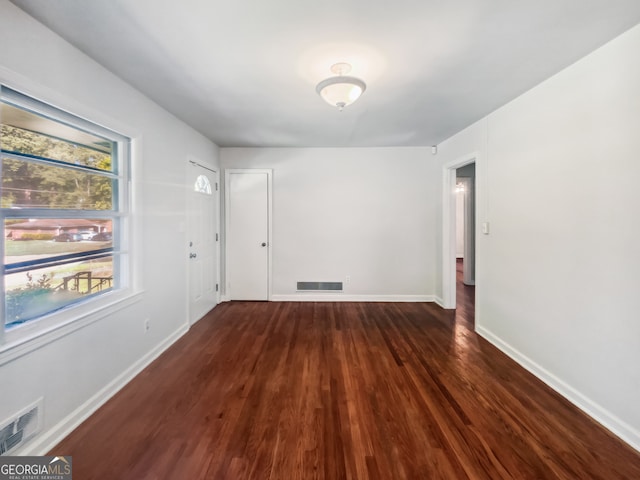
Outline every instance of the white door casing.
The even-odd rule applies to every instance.
[[[253,169],[227,169],[225,173],[226,266],[227,294],[230,300],[270,300],[271,254],[271,170]]]
[[[218,207],[219,203],[218,180],[217,172],[190,159],[188,167],[188,204],[188,233],[187,237],[188,249],[189,320],[192,325],[219,303],[219,279],[218,226],[219,222]]]

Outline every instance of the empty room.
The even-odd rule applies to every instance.
[[[151,479],[640,479],[640,309],[638,305],[640,258],[640,160],[640,4],[637,0],[443,1],[430,0],[297,2],[293,1],[0,0],[0,121],[3,275],[0,339],[0,478]]]

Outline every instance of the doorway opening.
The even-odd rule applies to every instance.
[[[461,260],[463,273],[463,284],[470,286],[475,285],[475,171],[475,162],[456,169],[456,256],[457,260]]]
[[[456,169],[456,306],[456,321],[473,329],[475,324],[475,223],[476,218],[475,211],[475,162]]]
[[[476,204],[476,154],[445,164],[443,171],[443,258],[442,293],[441,305],[447,309],[457,309],[458,268],[460,267],[461,283],[464,287],[465,298],[460,300],[469,308],[469,296],[475,285],[475,274]]]

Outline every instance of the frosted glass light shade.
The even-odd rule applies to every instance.
[[[320,82],[316,88],[317,93],[329,104],[336,107],[341,110],[346,106],[356,101],[366,89],[365,83],[361,80],[357,78],[348,76],[334,76],[326,79]]]

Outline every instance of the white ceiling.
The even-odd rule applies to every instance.
[[[436,144],[454,134],[626,30],[640,22],[640,0],[324,0],[320,2],[299,0],[12,0],[18,6],[221,146],[403,146]],[[344,61],[353,64],[351,75],[364,79],[368,88],[359,101],[339,112],[325,103],[315,92],[315,84],[330,75],[331,64]]]

